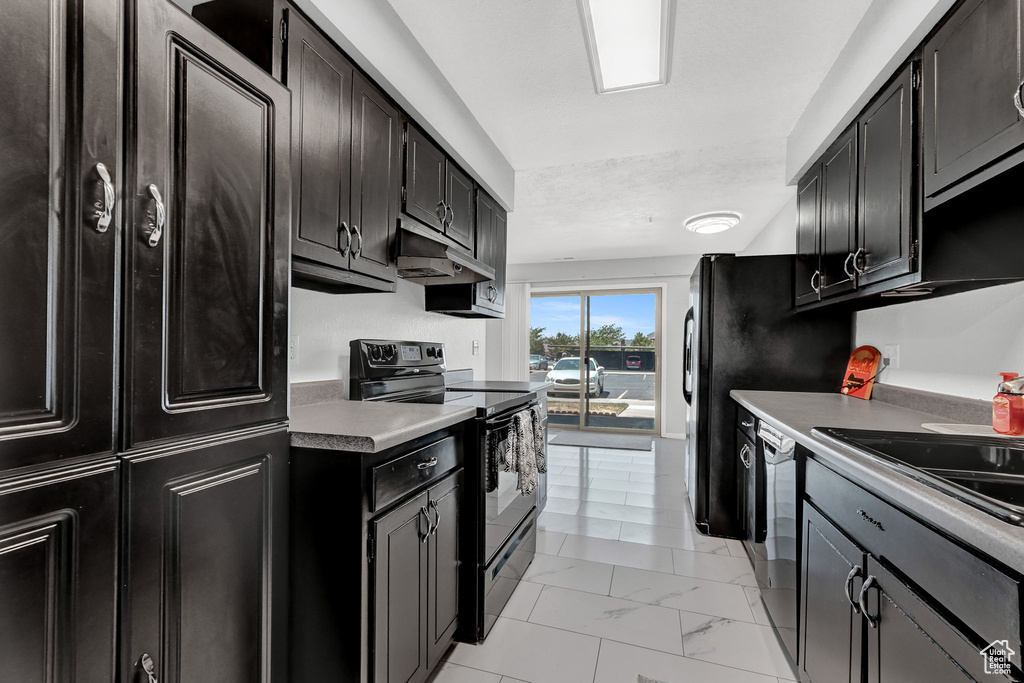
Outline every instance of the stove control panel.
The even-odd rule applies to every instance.
[[[433,373],[443,373],[445,369],[445,352],[443,343],[394,340],[361,339],[350,342],[351,357],[350,362],[351,377],[355,380],[410,374]]]

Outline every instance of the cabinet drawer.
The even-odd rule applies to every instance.
[[[455,437],[450,436],[434,443],[373,468],[371,474],[372,496],[372,511],[376,512],[401,499],[422,485],[441,479],[446,474],[458,466],[458,461]]]
[[[1020,587],[1017,581],[955,543],[814,460],[808,458],[806,468],[806,494],[810,501],[871,554],[897,569],[908,579],[969,627],[986,643],[999,639],[1009,639],[1013,648],[1020,652]]]
[[[754,417],[751,413],[741,406],[737,406],[736,428],[745,434],[748,439],[752,442],[756,440],[756,421]]]

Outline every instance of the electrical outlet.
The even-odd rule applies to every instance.
[[[887,367],[894,369],[899,369],[900,365],[900,348],[898,344],[888,344],[884,346],[883,359],[888,359],[889,363]]]
[[[472,355],[479,355],[480,351],[480,344],[479,340],[472,340]]]
[[[289,359],[294,361],[298,359],[299,355],[300,337],[298,336],[289,336]]]

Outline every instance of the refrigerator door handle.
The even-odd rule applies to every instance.
[[[687,404],[692,406],[692,365],[693,357],[692,340],[693,336],[692,325],[694,321],[694,310],[691,306],[687,313],[684,322],[685,337],[684,338],[684,381],[683,386],[684,398]]]

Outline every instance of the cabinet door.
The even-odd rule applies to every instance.
[[[118,509],[117,461],[112,456],[104,460],[40,471],[0,480],[0,606],[0,680],[23,683],[45,683],[73,681],[113,681],[115,676]]]
[[[856,281],[850,257],[856,250],[857,144],[857,126],[852,127],[834,143],[822,159],[821,170],[821,233],[820,244],[821,266],[821,298],[855,289]]]
[[[925,196],[930,197],[1024,144],[1024,124],[1012,101],[1022,82],[1021,47],[1024,37],[1021,0],[967,0],[923,47],[924,156],[923,169]]]
[[[400,125],[399,112],[368,79],[357,74],[355,78],[353,119],[352,230],[356,233],[357,244],[350,263],[350,269],[375,277],[391,281],[396,279],[396,267],[393,246],[399,211],[401,191]]]
[[[426,679],[429,672],[427,667],[428,585],[427,547],[430,524],[427,493],[425,492],[373,522],[373,535],[375,547],[373,577],[373,680],[377,683],[415,683]]]
[[[798,184],[797,199],[796,251],[795,266],[795,305],[819,301],[820,273],[819,239],[820,235],[820,201],[821,185],[820,164],[816,163]]]
[[[123,604],[122,667],[125,683],[136,683],[141,655],[148,653],[156,665],[156,678],[163,683],[253,683],[286,680],[282,648],[287,641],[287,615],[283,599],[287,584],[287,432],[280,431],[236,440],[166,449],[125,461],[123,502],[125,571]]]
[[[742,431],[736,430],[735,434],[737,485],[737,499],[736,518],[740,520],[740,537],[744,539],[744,545],[752,548],[754,543],[757,530],[756,515],[756,498],[750,496],[753,481],[756,475],[756,458],[753,445]]]
[[[407,124],[406,129],[407,135],[405,157],[405,189],[404,212],[438,231],[444,231],[445,206],[446,156],[414,126]]]
[[[294,256],[336,267],[347,268],[352,244],[351,227],[352,109],[353,67],[321,34],[290,8],[287,12],[288,32],[286,83],[292,92],[292,189],[294,199],[292,209],[292,252]]]
[[[474,187],[472,179],[465,174],[449,161],[446,165],[446,201],[450,210],[445,234],[453,240],[467,249],[468,253],[473,253],[475,237],[475,214]]]
[[[858,271],[858,284],[862,286],[912,272],[911,247],[915,232],[913,182],[914,119],[913,75],[916,65],[907,66],[866,111],[859,121],[859,137],[860,151],[858,169],[857,251],[852,265]]]
[[[802,585],[799,659],[801,668],[810,680],[820,683],[844,681],[850,683],[861,682],[864,622],[850,596],[855,596],[863,580],[864,554],[857,546],[810,505],[804,502],[803,529]]]
[[[476,211],[476,258],[489,265],[494,265],[497,248],[494,222],[497,205],[493,199],[481,190],[477,190]],[[486,308],[492,308],[494,295],[494,281],[488,281],[474,284],[474,304]]]
[[[503,313],[505,305],[507,258],[507,214],[504,209],[496,205],[494,211],[493,240],[493,265],[495,269],[495,280],[491,282],[494,289],[492,303],[493,307]]]
[[[0,470],[27,466],[79,455],[112,451],[115,270],[120,178],[118,126],[120,81],[119,0],[4,0],[0,28],[0,91],[4,94],[0,109],[0,244]],[[111,182],[106,186],[98,165],[102,163]]]
[[[867,667],[867,683],[885,683],[891,681],[906,683],[925,683],[984,680],[994,678],[984,671],[984,659],[979,653],[980,647],[967,641],[904,584],[869,556],[866,598],[872,627],[867,629],[868,650]]]
[[[461,498],[463,494],[463,472],[460,470],[429,490],[429,505],[435,522],[428,547],[428,649],[427,668],[433,670],[451,643],[458,625],[459,599],[460,550],[459,541]]]
[[[289,187],[289,92],[273,79],[166,0],[140,0],[137,10],[137,135],[134,221],[125,236],[129,255],[126,324],[126,441],[128,445],[284,418],[286,413]]]

